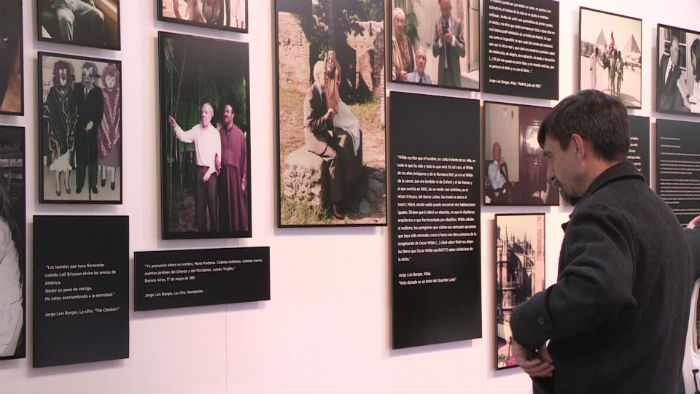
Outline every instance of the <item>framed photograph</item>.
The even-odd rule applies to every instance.
[[[247,14],[248,10],[248,0],[158,0],[158,19],[164,21],[211,28],[216,29],[233,31],[247,33],[248,29]]]
[[[510,325],[510,318],[513,309],[537,293],[545,289],[545,214],[496,214],[495,219],[495,242],[494,246],[496,290],[496,369],[503,369],[519,366],[511,350],[512,336]]]
[[[580,90],[595,89],[619,98],[629,108],[641,108],[642,80],[641,60],[642,56],[642,23],[641,19],[580,7],[579,17],[580,21],[579,26],[580,45],[579,68],[580,72],[579,85]]]
[[[120,0],[36,0],[38,36],[40,41],[44,41],[107,49],[120,50]]]
[[[39,181],[39,198],[41,203],[81,203],[122,204],[122,112],[121,61],[42,52],[38,52],[39,74]]]
[[[538,129],[551,108],[488,102],[484,103],[484,153],[483,158],[484,178],[484,205],[559,205],[559,190],[547,180],[546,160],[537,139]]]
[[[251,210],[252,186],[250,166],[250,106],[249,49],[246,43],[159,32],[158,39],[159,52],[162,192],[163,239],[251,237]]]
[[[21,0],[5,0],[0,3],[0,114],[17,115],[23,115],[24,111],[23,90],[23,53],[22,18],[22,8]]]
[[[5,359],[24,358],[26,354],[26,320],[25,316],[26,306],[26,253],[25,180],[25,129],[20,127],[0,126],[0,256],[0,334],[0,360]]]
[[[674,114],[700,115],[700,65],[698,65],[698,57],[700,57],[700,32],[658,24],[657,28],[658,50],[656,88],[656,108],[658,112]]]
[[[392,0],[389,25],[391,41],[389,58],[391,63],[391,73],[386,73],[392,82],[413,83],[433,86],[479,90],[480,56],[480,0],[451,0],[439,5],[434,1],[423,2],[410,0]]]
[[[280,227],[365,226],[386,225],[386,192],[384,74],[384,0],[276,0],[277,54],[277,107],[278,197],[278,223]]]
[[[129,358],[129,216],[49,216],[35,215],[33,219],[33,368]]]

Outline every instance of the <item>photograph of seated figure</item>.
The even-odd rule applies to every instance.
[[[84,46],[120,50],[120,0],[37,0],[38,26],[38,36],[40,40]]]

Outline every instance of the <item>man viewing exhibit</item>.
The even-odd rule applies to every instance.
[[[547,177],[559,188],[563,199],[574,206],[569,222],[561,225],[565,232],[560,254],[557,283],[517,307],[512,313],[513,350],[519,365],[533,378],[534,393],[681,393],[681,372],[693,275],[688,247],[677,219],[669,207],[650,189],[632,163],[625,160],[629,147],[630,134],[626,108],[618,99],[594,90],[584,90],[562,100],[543,121],[538,133],[538,141],[547,160]]]

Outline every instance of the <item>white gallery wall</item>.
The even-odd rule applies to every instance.
[[[242,34],[157,22],[155,0],[121,0],[122,51],[99,50],[36,41],[35,0],[23,0],[24,24],[25,116],[16,117],[0,115],[0,124],[26,127],[27,217],[27,359],[0,361],[0,393],[93,393],[97,392],[148,393],[360,392],[531,393],[530,379],[519,369],[495,371],[495,305],[493,263],[493,217],[494,213],[547,212],[547,284],[556,280],[556,265],[562,234],[560,226],[571,210],[554,207],[487,207],[482,210],[482,339],[391,351],[391,296],[388,228],[384,227],[276,229],[275,57],[274,0],[249,0],[249,34]],[[271,301],[130,313],[130,357],[124,360],[32,369],[32,218],[33,214],[117,214],[130,216],[130,257],[134,251],[219,247],[271,246]],[[162,241],[160,237],[160,171],[157,30],[250,42],[250,61],[252,188],[252,239]],[[123,205],[55,205],[38,203],[37,50],[122,60],[123,69],[124,191]],[[657,22],[700,31],[700,2],[693,0],[642,2],[635,0],[562,0],[560,6],[559,96],[563,98],[578,86],[578,9],[580,5],[643,19],[642,108],[629,114],[652,117],[652,131],[656,114],[653,109]],[[434,88],[431,93],[552,107],[556,102]],[[413,92],[412,86],[388,84],[388,88]],[[700,121],[696,118],[664,115],[668,118]],[[424,5],[437,1],[423,0]]]

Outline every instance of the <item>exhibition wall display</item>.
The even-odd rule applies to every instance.
[[[40,139],[39,177],[40,203],[122,203],[122,171],[122,110],[121,61],[39,52],[38,57],[39,75]]]
[[[278,224],[282,227],[327,226],[369,226],[386,225],[384,85],[384,0],[340,0],[316,2],[310,1],[276,0],[275,5],[277,41],[277,86],[278,210]]]
[[[36,23],[38,39],[43,41],[108,49],[119,50],[121,46],[120,21],[121,21],[120,0],[36,0]]]
[[[190,1],[185,2],[178,0],[158,0],[158,19],[160,20],[196,26],[208,27],[209,28],[242,32],[248,32],[247,16],[248,12],[248,0],[209,0],[196,2]]]
[[[25,129],[20,127],[0,126],[0,359],[24,358],[26,353],[25,339],[26,335],[26,241],[25,192],[26,188],[25,175]]]
[[[479,90],[480,52],[480,5],[478,0],[456,0],[443,5],[432,2],[426,3],[402,0],[391,0],[391,11],[387,23],[389,31],[391,74],[386,76],[393,82],[416,83],[420,85]]]
[[[33,322],[33,367],[42,367],[127,358],[129,354],[129,218],[125,216],[40,216],[34,215]]]
[[[596,89],[617,97],[629,108],[641,108],[642,98],[642,21],[643,20],[581,7],[579,13],[580,50],[579,63],[580,76],[579,81],[579,90],[590,89]]]
[[[487,140],[487,106],[517,108],[516,147],[521,147],[520,117],[530,108],[547,111],[560,99],[580,89],[588,58],[582,58],[581,9],[641,21],[640,65],[625,57],[624,34],[614,30],[615,43],[624,61],[619,97],[635,97],[629,109],[632,142],[628,156],[652,185],[668,196],[672,174],[659,174],[675,163],[658,163],[657,125],[666,121],[699,125],[692,112],[656,111],[657,69],[671,38],[658,45],[657,23],[689,32],[678,44],[680,70],[688,103],[693,104],[692,35],[700,29],[700,3],[684,0],[668,8],[634,1],[450,0],[215,0],[93,1],[104,17],[103,44],[89,46],[99,35],[84,35],[77,19],[72,43],[60,41],[60,32],[45,40],[38,0],[20,1],[23,53],[15,57],[14,78],[31,105],[0,114],[0,158],[9,148],[6,130],[26,128],[26,208],[25,231],[27,259],[19,258],[19,286],[0,288],[31,289],[24,299],[28,331],[19,335],[13,355],[0,361],[1,392],[337,392],[532,392],[531,380],[511,362],[504,306],[498,306],[497,224],[512,216],[543,217],[544,259],[555,262],[571,206],[545,202],[488,203],[484,194],[494,143]],[[114,64],[121,95],[121,159],[115,169],[97,163],[97,194],[70,202],[91,191],[88,163],[82,193],[76,197],[77,165],[68,160],[56,183],[44,109],[53,80],[53,69],[44,77],[44,57],[66,60],[74,71],[74,84],[82,82],[82,66],[88,57],[98,68],[95,86],[105,90],[104,69]],[[332,116],[351,131],[356,118],[360,138],[356,140],[341,126],[337,134],[361,170],[357,184],[342,189],[351,193],[334,208],[327,182],[330,164],[308,150],[304,130],[304,98],[314,84],[313,66],[321,60],[328,86],[336,85],[340,100]],[[216,192],[197,198],[197,147],[178,141],[168,115],[185,131],[202,122],[202,106],[212,100],[212,125],[233,123],[222,131],[243,138],[245,161],[229,162],[232,184],[243,207],[222,227],[221,169],[214,160]],[[102,239],[116,242],[110,223],[81,238],[90,247],[76,246],[80,232],[53,229],[35,237],[32,232],[47,227],[32,216],[129,216],[128,241],[115,296],[92,279],[113,279],[112,274],[91,277],[86,263],[51,264],[69,252],[99,248],[102,254],[114,254]],[[464,56],[458,56],[460,88],[440,83],[441,52],[433,53],[433,44],[443,5],[449,5],[451,17],[463,26]],[[410,38],[418,76],[423,65],[415,60],[420,45],[426,51],[422,83],[398,81],[392,74],[395,7],[405,12],[404,34]],[[509,177],[522,181],[521,151],[515,157],[502,146]],[[533,277],[545,287],[556,282],[556,264],[547,264]],[[71,278],[59,284],[28,271],[21,264]],[[236,73],[247,67],[245,84],[220,77],[217,68]],[[245,102],[222,106],[229,83]],[[606,91],[608,74],[601,57],[596,82]],[[184,204],[176,206],[164,200],[166,186],[171,189]],[[323,196],[316,205],[295,194],[301,190]],[[319,171],[310,171],[305,161],[287,160],[292,154],[304,154]],[[115,319],[84,334],[100,315]],[[119,195],[106,203],[98,200],[111,195],[112,173]],[[0,23],[0,43],[13,41],[3,29],[13,23]],[[313,174],[320,174],[308,189],[295,188]],[[396,125],[394,117],[405,118],[409,139]],[[409,175],[427,169],[441,176],[414,178]],[[421,160],[417,158],[468,159],[474,163]],[[197,201],[204,201],[203,217],[197,227]],[[245,47],[245,55],[229,59],[227,52]],[[473,204],[450,216],[451,204]],[[439,215],[443,222],[410,222]],[[694,189],[678,201],[696,201]],[[393,103],[406,96],[397,116]],[[639,101],[627,84],[639,85]],[[114,4],[112,17],[99,7]],[[102,334],[87,352],[82,346]],[[163,226],[167,220],[175,227],[170,235]],[[162,45],[163,37],[172,38],[172,48]],[[71,238],[56,247],[51,239]],[[248,225],[246,230],[235,230],[234,223]],[[88,0],[65,1],[90,5]]]
[[[392,92],[390,97],[391,233],[392,289],[392,349],[477,338],[481,337],[480,235],[479,170],[479,101],[444,97]]]
[[[484,50],[483,92],[526,97],[548,99],[559,99],[559,2],[548,0],[484,0]]]
[[[24,114],[24,99],[23,95],[24,87],[24,76],[22,64],[23,54],[22,15],[21,0],[7,0],[0,3],[0,42],[3,42],[0,46],[0,114],[20,115]]]
[[[162,195],[163,239],[250,237],[252,219],[248,214],[251,208],[252,182],[250,174],[250,84],[248,61],[248,45],[244,43],[160,32],[158,42],[160,61],[160,80]]]
[[[700,66],[697,61],[700,56],[700,32],[659,24],[657,28],[658,52],[656,79],[656,110],[663,113],[700,115]]]

